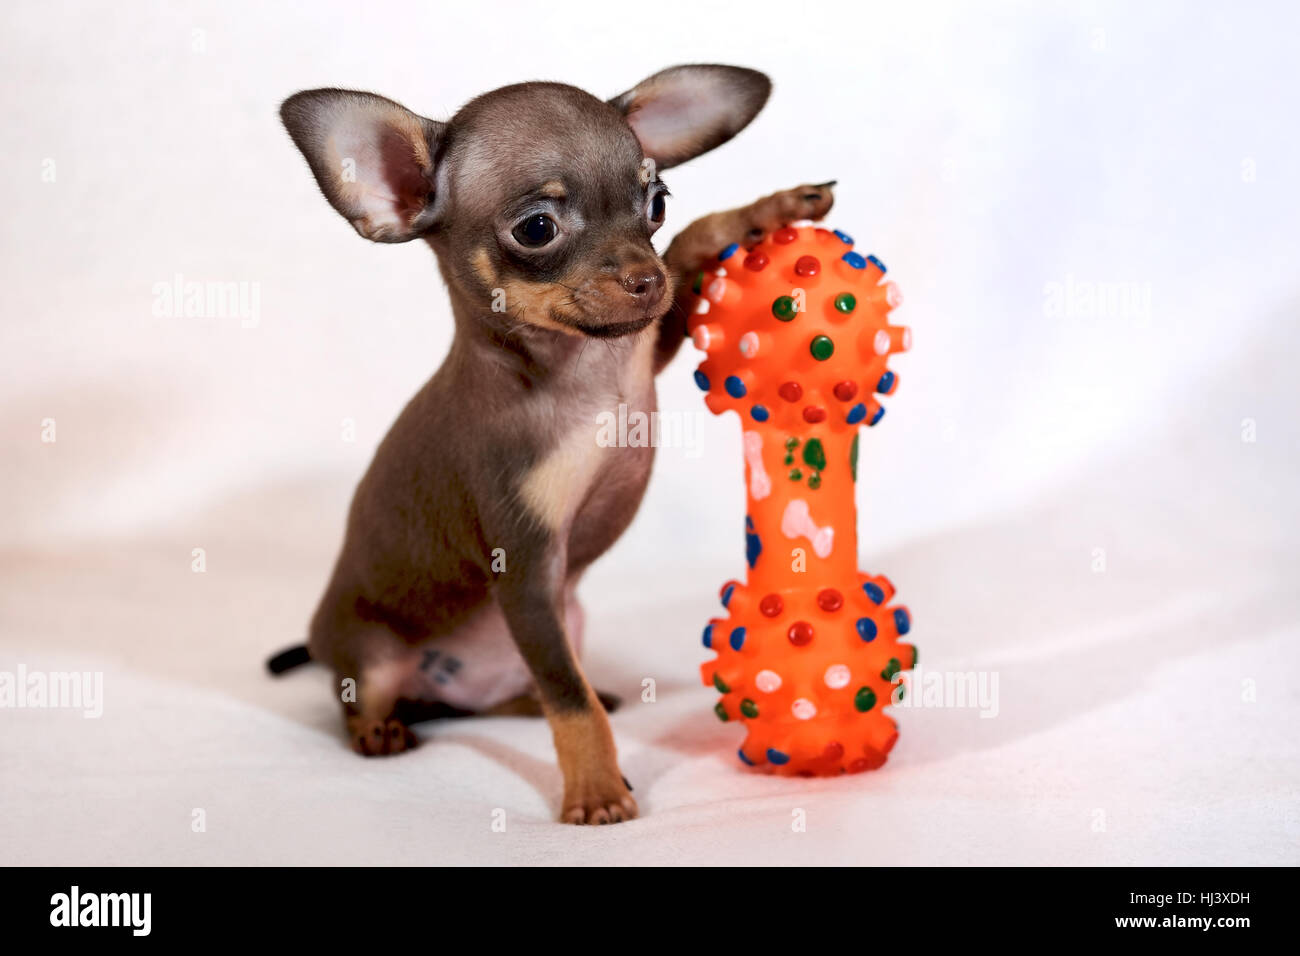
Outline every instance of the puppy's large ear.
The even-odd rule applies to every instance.
[[[364,237],[379,242],[405,242],[428,230],[433,220],[435,156],[446,125],[419,116],[391,100],[369,93],[330,89],[299,92],[282,103],[280,113],[286,129],[307,160],[327,200]]]
[[[764,74],[750,69],[720,65],[684,65],[663,70],[609,102],[623,112],[648,157],[653,158],[660,169],[682,163],[724,143],[749,124],[765,104],[772,85]]]

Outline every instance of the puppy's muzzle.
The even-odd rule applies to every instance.
[[[565,318],[566,323],[587,335],[598,338],[616,338],[639,332],[661,317],[668,308],[667,279],[662,268],[645,264],[623,270],[620,274],[603,276],[584,285],[574,300],[582,310],[580,315]]]

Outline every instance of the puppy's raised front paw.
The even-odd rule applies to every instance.
[[[757,201],[747,209],[749,221],[747,242],[757,242],[765,235],[790,223],[802,220],[820,220],[827,215],[834,203],[833,189],[835,181],[813,185],[803,185],[776,193]]]

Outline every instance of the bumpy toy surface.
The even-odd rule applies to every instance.
[[[728,581],[720,593],[727,616],[710,620],[702,640],[717,656],[700,667],[703,681],[723,694],[715,709],[720,720],[744,722],[749,732],[738,754],[745,764],[784,774],[820,775],[862,771],[882,766],[897,737],[896,723],[883,711],[898,688],[895,675],[916,665],[915,646],[899,641],[912,627],[906,607],[890,605],[895,589],[886,578],[858,572],[855,493],[860,425],[876,426],[885,412],[875,396],[893,394],[899,378],[886,367],[889,354],[910,348],[910,330],[887,322],[901,298],[880,260],[854,252],[848,235],[802,224],[780,229],[751,248],[729,247],[695,280],[696,310],[687,327],[695,345],[708,354],[694,375],[713,413],[735,410],[742,419],[747,495],[746,538],[747,582]]]

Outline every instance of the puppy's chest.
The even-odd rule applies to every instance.
[[[631,501],[633,512],[648,481],[653,459],[652,424],[656,413],[655,394],[648,364],[645,375],[628,375],[606,387],[563,400],[555,409],[552,442],[542,451],[521,482],[522,497],[529,510],[555,535],[565,537],[577,526],[599,525],[608,513],[624,510],[620,502]]]

